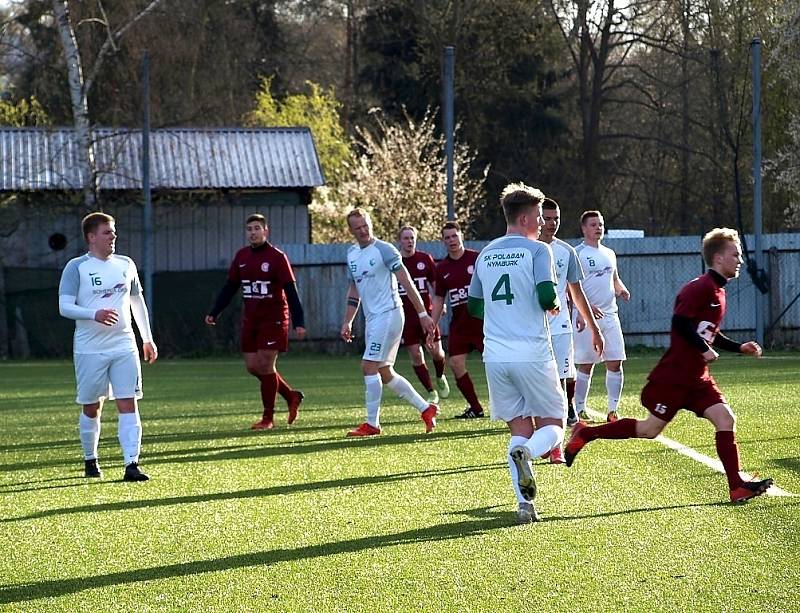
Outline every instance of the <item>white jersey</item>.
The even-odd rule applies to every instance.
[[[596,249],[582,242],[576,249],[585,277],[582,283],[583,289],[590,304],[599,308],[602,312],[611,314],[618,311],[615,294],[614,283],[614,274],[617,269],[617,262],[615,252],[601,244]]]
[[[131,351],[137,351],[135,338],[132,326],[131,301],[130,296],[141,294],[141,287],[136,266],[129,257],[113,254],[106,260],[99,259],[88,253],[69,261],[63,270],[59,287],[59,296],[76,296],[75,304],[96,311],[102,309],[115,309],[118,314],[118,320],[116,324],[109,326],[97,322],[92,319],[77,319],[75,325],[73,352],[77,354],[89,354]]]
[[[584,275],[577,254],[574,248],[563,240],[554,237],[553,241],[549,244],[552,252],[557,280],[556,291],[562,308],[556,316],[549,316],[550,331],[552,335],[572,333],[572,326],[567,303],[567,289],[568,283],[574,283],[584,280]]]
[[[516,235],[506,235],[491,242],[480,252],[469,288],[469,296],[484,300],[484,362],[540,362],[554,359],[546,313],[539,304],[536,288],[537,284],[546,281],[555,283],[552,254],[549,247],[544,243]]]
[[[351,246],[347,252],[348,278],[355,282],[366,319],[402,306],[398,290],[398,284],[395,274],[403,265],[399,251],[393,245],[377,239],[363,248],[356,244]]]

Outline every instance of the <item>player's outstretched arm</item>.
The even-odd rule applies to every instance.
[[[763,351],[761,347],[757,342],[753,341],[749,341],[742,344],[740,349],[741,353],[755,357],[759,358],[763,355]]]
[[[207,325],[215,325],[217,317],[226,308],[238,291],[239,283],[228,280],[218,295],[214,305],[206,316],[204,320]]]

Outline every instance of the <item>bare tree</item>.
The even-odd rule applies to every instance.
[[[119,44],[124,35],[139,21],[152,12],[161,4],[164,0],[152,0],[129,20],[116,28],[109,21],[102,0],[97,1],[99,15],[86,20],[82,23],[95,24],[103,28],[106,34],[105,39],[92,64],[87,75],[84,71],[82,55],[70,14],[69,0],[52,0],[52,8],[64,53],[73,115],[73,120],[78,142],[78,162],[82,181],[83,201],[87,210],[95,210],[97,201],[98,175],[89,115],[88,97],[106,58],[119,50]]]

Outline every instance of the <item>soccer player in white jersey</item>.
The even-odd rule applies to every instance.
[[[79,421],[79,431],[85,459],[85,477],[103,477],[98,462],[98,444],[100,436],[100,417],[104,398],[115,398],[119,413],[118,437],[122,450],[125,467],[123,481],[145,481],[150,478],[138,468],[142,429],[136,401],[142,397],[141,382],[141,367],[132,324],[131,313],[142,337],[144,358],[149,364],[157,360],[157,349],[152,339],[147,308],[144,301],[136,267],[130,258],[114,253],[117,234],[113,217],[98,212],[87,215],[82,222],[83,234],[89,248],[88,253],[69,261],[63,270],[59,288],[59,310],[61,315],[76,321],[73,351],[77,385],[77,403],[83,406]]]
[[[550,334],[562,387],[566,390],[570,381],[574,381],[575,375],[574,351],[572,334],[573,330],[569,311],[566,307],[569,301],[575,305],[593,336],[593,347],[602,349],[603,340],[580,282],[584,277],[581,266],[574,248],[564,241],[556,237],[560,224],[560,208],[557,202],[550,198],[545,198],[542,205],[542,216],[544,224],[540,232],[540,240],[551,246],[557,280],[557,292],[562,309],[556,314],[549,316]],[[567,393],[567,427],[572,426],[578,421],[568,393]],[[560,464],[564,462],[561,446],[553,449],[549,456],[551,463]]]
[[[621,297],[626,301],[630,300],[630,293],[618,274],[616,255],[613,250],[601,244],[604,234],[604,221],[601,213],[595,209],[583,213],[581,219],[583,241],[576,249],[585,276],[582,285],[604,338],[603,354],[599,356],[592,350],[591,335],[586,329],[584,319],[576,314],[576,331],[574,338],[577,369],[575,392],[576,409],[580,418],[589,422],[590,417],[586,406],[594,365],[601,361],[606,364],[606,387],[608,399],[607,412],[607,422],[618,420],[618,407],[623,387],[623,373],[622,364],[626,358],[624,340],[618,313],[616,297]]]
[[[560,444],[563,438],[566,403],[559,379],[549,334],[547,312],[556,313],[559,309],[551,250],[538,239],[542,222],[541,213],[542,191],[516,182],[502,191],[501,202],[507,223],[507,233],[491,242],[480,252],[468,291],[468,308],[473,316],[483,319],[484,341],[483,357],[488,384],[492,420],[502,420],[509,426],[511,436],[508,449],[508,464],[518,504],[517,519],[521,523],[539,520],[533,503],[536,493],[536,483],[530,459],[549,452]],[[534,428],[534,417],[538,418],[539,428]]]
[[[438,406],[422,398],[408,381],[393,369],[400,342],[404,321],[402,304],[398,289],[398,283],[404,288],[414,307],[429,341],[434,337],[435,325],[401,259],[400,253],[392,244],[374,238],[370,215],[364,209],[356,208],[347,215],[348,226],[357,243],[351,246],[347,253],[348,275],[349,280],[344,321],[339,335],[346,342],[352,342],[352,323],[359,307],[363,306],[366,323],[365,338],[365,351],[362,358],[362,369],[365,386],[366,421],[346,434],[352,437],[367,437],[382,434],[379,419],[383,385],[417,408],[428,434],[435,428]]]

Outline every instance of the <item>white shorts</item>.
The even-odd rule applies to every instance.
[[[573,336],[575,357],[575,364],[594,364],[609,361],[626,360],[626,355],[623,334],[618,314],[604,314],[603,318],[596,320],[604,339],[604,350],[602,356],[597,356],[592,347],[592,335],[586,327],[580,332],[575,331]]]
[[[559,379],[574,379],[576,374],[575,369],[574,349],[572,335],[571,333],[554,334],[551,338]]]
[[[77,392],[76,403],[82,405],[94,404],[105,398],[113,399],[142,398],[141,373],[141,366],[137,350],[128,352],[99,353],[95,354],[74,354],[74,361],[77,385]]]
[[[382,366],[394,364],[400,343],[404,324],[403,308],[396,308],[390,311],[373,316],[366,321],[365,334],[365,350],[362,357],[364,361],[379,362]]]
[[[560,419],[566,417],[566,397],[560,385],[555,360],[543,362],[498,363],[494,362],[485,363],[485,367],[489,392],[491,419],[508,422],[517,417],[546,417]]]

